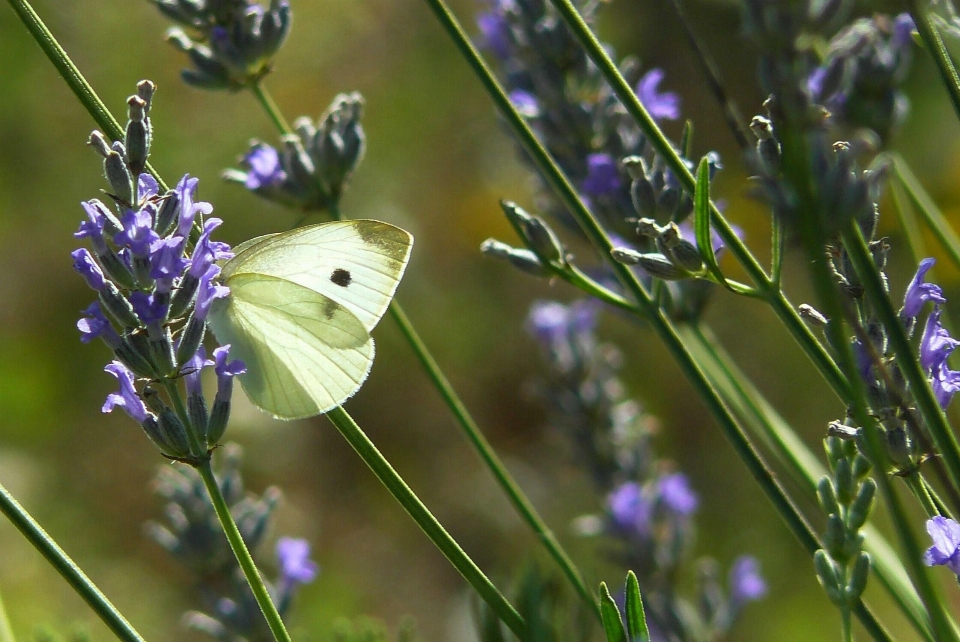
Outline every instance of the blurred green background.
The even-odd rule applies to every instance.
[[[411,0],[293,0],[294,28],[267,83],[286,116],[319,115],[337,92],[359,90],[365,97],[368,153],[341,206],[345,216],[380,218],[411,230],[417,245],[398,297],[494,445],[594,585],[601,580],[619,585],[625,571],[607,562],[600,542],[578,539],[568,526],[575,516],[597,510],[600,501],[528,389],[538,369],[537,348],[521,327],[533,299],[574,295],[482,258],[476,248],[488,236],[514,241],[496,201],[506,197],[532,208],[531,180],[485,94],[423,3]],[[201,639],[180,627],[180,613],[193,607],[190,577],[142,532],[145,520],[161,518],[162,504],[150,491],[150,479],[165,461],[122,412],[103,416],[98,409],[115,381],[101,370],[109,355],[101,344],[81,345],[74,323],[92,296],[70,267],[82,200],[96,197],[104,186],[99,159],[84,143],[93,124],[6,5],[0,9],[0,312],[0,479],[151,642]],[[285,492],[274,533],[309,538],[323,573],[303,590],[290,623],[296,639],[319,639],[339,615],[373,614],[395,625],[403,614],[413,614],[426,641],[472,641],[469,590],[324,419],[280,424],[239,400],[227,438],[244,445],[246,482],[255,493],[274,483]],[[184,57],[162,41],[166,21],[142,0],[37,0],[36,8],[111,109],[119,114],[139,78],[155,80],[153,164],[170,183],[186,172],[200,177],[200,194],[226,222],[221,237],[232,242],[292,226],[296,217],[218,179],[254,137],[276,141],[269,122],[249,95],[201,92],[179,82]],[[632,393],[663,421],[657,447],[687,472],[702,498],[696,553],[728,562],[745,551],[759,556],[772,591],[766,601],[747,609],[733,639],[830,639],[837,635],[838,616],[817,585],[809,559],[785,529],[654,336],[619,319],[607,318],[600,333],[624,350],[623,378]],[[375,331],[379,352],[372,376],[347,408],[460,543],[501,586],[507,586],[526,560],[544,558],[463,438],[389,319]],[[760,256],[766,256],[767,213],[746,198],[745,169],[700,77],[668,3],[616,0],[601,14],[601,37],[667,72],[664,88],[681,93],[683,115],[696,121],[696,153],[718,149],[726,163],[713,188]],[[707,317],[736,359],[817,452],[827,423],[844,411],[770,314],[758,304],[719,294]],[[914,111],[893,144],[905,154],[953,221],[960,216],[958,127],[930,62],[919,51],[908,88]],[[42,623],[63,630],[80,621],[103,641],[111,635],[9,523],[0,520],[0,591],[21,640]],[[745,115],[759,111],[754,52],[740,31],[736,4],[690,0],[687,7]],[[899,294],[914,269],[887,207],[883,220],[893,238],[892,291]],[[787,275],[794,302],[808,301],[800,258],[793,255]],[[453,4],[473,34],[475,0]],[[958,301],[955,275],[943,267],[936,277]],[[869,2],[869,10],[898,10],[894,3]],[[891,627],[912,637],[896,618]]]

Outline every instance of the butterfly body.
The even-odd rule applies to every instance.
[[[413,237],[399,228],[378,221],[354,220],[326,223],[256,238],[237,247],[235,257],[223,265],[222,280],[230,289],[230,296],[215,302],[210,315],[210,325],[220,344],[231,344],[231,355],[243,360],[248,372],[239,378],[249,398],[261,409],[281,419],[294,419],[320,414],[341,404],[358,390],[369,373],[374,357],[374,343],[370,333],[387,309],[408,261]]]

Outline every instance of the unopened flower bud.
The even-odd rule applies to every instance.
[[[840,585],[840,580],[838,571],[834,563],[823,549],[816,551],[814,558],[814,563],[817,576],[822,586],[828,597],[835,605],[841,606],[845,603],[843,589]]]
[[[855,499],[849,509],[847,517],[847,524],[848,528],[854,531],[860,530],[866,522],[873,508],[875,499],[876,483],[873,479],[866,479],[860,488]]]
[[[505,259],[518,268],[536,276],[547,276],[549,271],[532,251],[524,249],[515,248],[509,245],[494,239],[488,239],[481,244],[480,249],[482,253],[496,258]]]
[[[195,317],[191,316],[183,330],[177,350],[176,355],[177,363],[183,364],[190,360],[196,353],[200,346],[205,335],[206,322]]]
[[[126,159],[129,170],[135,176],[139,176],[144,170],[149,152],[149,143],[148,122],[145,118],[145,110],[146,104],[140,97],[133,96],[128,100],[130,119],[127,124],[124,140],[127,152]]]
[[[151,385],[146,385],[141,392],[141,397],[149,410],[156,415],[160,415],[168,409],[159,394],[159,391]]]
[[[166,447],[161,447],[164,453],[171,456],[183,458],[187,457],[191,455],[189,444],[189,439],[184,425],[172,410],[166,409],[158,418],[158,432],[162,441]]]
[[[828,324],[828,320],[824,315],[808,304],[802,304],[798,307],[798,311],[801,317],[816,327],[824,327]]]
[[[559,239],[543,219],[529,214],[512,201],[501,201],[501,206],[506,215],[520,231],[528,247],[544,262],[554,262],[565,263],[565,252]]]
[[[870,555],[866,552],[861,552],[853,566],[849,581],[845,589],[845,593],[848,604],[858,600],[864,591],[868,580],[871,563]]]
[[[823,476],[817,486],[817,496],[822,508],[826,514],[838,514],[840,510],[835,490],[831,481],[828,477]]]
[[[135,328],[140,326],[140,322],[131,304],[120,292],[112,282],[106,281],[104,287],[99,294],[100,301],[103,308],[117,323],[120,327]]]

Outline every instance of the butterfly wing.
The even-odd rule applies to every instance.
[[[293,282],[264,274],[241,273],[225,279],[231,291],[230,296],[215,302],[210,315],[210,325],[219,342],[231,345],[231,356],[244,360],[248,371],[239,377],[244,390],[255,405],[280,419],[296,419],[323,413],[342,403],[359,389],[369,372],[374,358],[374,342],[366,328],[349,309],[320,293]]]
[[[235,276],[247,273],[267,275],[295,283],[335,301],[355,315],[367,331],[372,330],[382,316],[391,300],[406,266],[412,246],[412,236],[404,230],[382,222],[369,220],[352,220],[319,224],[263,237],[242,246],[240,251],[224,267],[223,276],[228,281]]]

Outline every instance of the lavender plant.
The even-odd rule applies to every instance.
[[[875,576],[922,640],[958,640],[946,603],[924,565],[944,565],[959,576],[960,448],[944,413],[960,382],[948,359],[957,345],[943,316],[944,290],[926,280],[933,259],[922,260],[898,310],[888,290],[888,256],[897,244],[878,235],[880,193],[892,164],[905,185],[903,162],[881,152],[908,113],[901,85],[908,71],[913,27],[931,52],[960,115],[960,81],[940,37],[955,16],[948,2],[942,19],[910,0],[911,15],[850,20],[850,2],[745,1],[744,26],[759,52],[763,112],[749,123],[758,144],[746,154],[758,198],[772,214],[771,268],[762,268],[736,229],[711,201],[711,182],[721,162],[712,150],[697,157],[689,126],[678,143],[665,138],[657,121],[679,118],[679,95],[659,89],[665,74],[617,57],[591,33],[600,4],[567,0],[490,0],[478,20],[486,51],[497,60],[503,82],[495,78],[442,0],[426,1],[485,86],[540,176],[533,215],[509,200],[500,204],[524,246],[489,240],[481,249],[535,275],[562,280],[593,298],[572,303],[540,302],[532,309],[529,325],[541,344],[547,371],[541,388],[553,424],[569,436],[574,454],[604,500],[604,515],[577,522],[615,547],[614,561],[629,574],[621,607],[603,583],[598,601],[587,589],[582,575],[508,473],[398,306],[391,313],[477,452],[611,642],[631,640],[716,640],[727,634],[741,608],[767,591],[755,559],[734,561],[726,591],[716,562],[700,560],[695,609],[676,584],[690,554],[697,498],[686,477],[651,448],[652,418],[622,390],[619,351],[595,335],[596,316],[612,309],[640,320],[660,338],[812,563],[823,590],[840,611],[842,640],[852,640],[854,616],[874,640],[893,640],[881,618],[862,601],[867,583]],[[210,462],[227,426],[235,376],[279,389],[264,364],[320,379],[339,376],[312,368],[290,351],[285,362],[250,348],[248,325],[232,327],[248,364],[230,358],[230,345],[204,348],[211,313],[242,298],[230,289],[233,250],[210,236],[221,223],[196,196],[197,180],[186,176],[171,190],[150,169],[152,82],[141,82],[121,131],[24,0],[9,0],[105,131],[92,134],[89,144],[102,156],[108,199],[84,202],[87,219],[76,234],[93,248],[74,251],[74,267],[98,296],[78,324],[84,342],[102,339],[116,358],[105,370],[119,381],[102,410],[124,409],[175,467],[161,482],[170,524],[150,526],[154,538],[198,572],[208,606],[186,618],[190,625],[222,640],[290,639],[282,622],[296,586],[316,575],[305,541],[281,539],[279,578],[269,585],[255,567],[249,550],[261,542],[276,498],[271,490],[260,500],[244,498],[233,449],[217,479]],[[280,146],[257,142],[226,177],[269,201],[338,218],[340,197],[363,156],[362,97],[341,93],[317,123],[303,118],[290,127],[262,83],[292,24],[288,2],[154,0],[177,25],[168,38],[191,59],[183,79],[200,88],[251,91],[279,131]],[[824,427],[827,469],[817,462],[712,337],[703,317],[711,297],[748,297],[769,305],[838,396],[840,418]],[[340,406],[346,395],[337,395],[327,415],[399,502],[487,603],[477,622],[484,642],[506,640],[506,628],[520,640],[591,639],[587,619],[569,617],[578,609],[552,597],[551,580],[527,579],[511,605],[454,541]],[[136,631],[2,488],[0,506],[122,639],[140,640]],[[784,255],[791,245],[804,251],[817,301],[796,307],[783,292]],[[926,198],[911,184],[911,197],[960,267],[960,238],[929,212]],[[897,553],[868,522],[878,489],[895,529]],[[823,514],[806,514],[770,468],[769,456],[796,481],[805,500],[818,499]],[[925,515],[933,546],[922,552],[916,520],[895,488],[903,483]],[[363,624],[337,634],[345,640],[385,639],[384,631]],[[718,257],[723,248],[743,269],[750,283],[731,280]],[[217,393],[210,404],[200,384],[204,368],[217,377]],[[392,288],[372,320],[353,334],[365,341],[389,302]],[[720,84],[701,43],[694,44],[715,88]],[[329,281],[346,289],[354,277],[334,270]],[[266,405],[277,416],[300,417],[280,402]],[[340,307],[328,307],[304,321],[331,320]],[[739,126],[724,92],[716,90],[732,126]],[[277,307],[304,303],[275,291]],[[243,244],[246,250],[280,245],[270,239]],[[602,262],[573,255],[593,245]],[[272,239],[304,239],[298,230]],[[261,403],[263,385],[247,389]],[[383,248],[381,236],[362,241]]]

